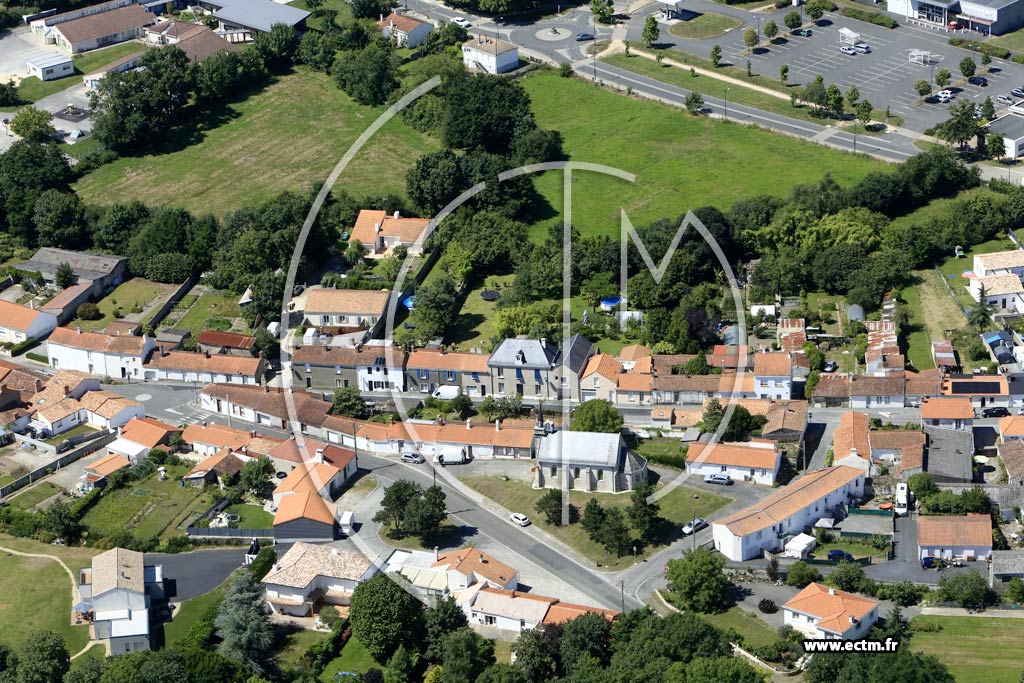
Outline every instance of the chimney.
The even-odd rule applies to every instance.
[[[835,589],[831,587],[829,587],[828,592],[829,595],[835,595]]]
[[[204,354],[204,355],[206,359],[210,359],[210,355],[209,351],[205,351]]]
[[[257,434],[256,430],[250,430],[249,434],[250,436],[250,438],[256,438]]]
[[[394,220],[398,220],[400,217],[400,212],[399,210],[395,210],[393,214],[393,218]]]
[[[471,429],[471,418],[468,418],[466,421],[466,428],[467,430]]]
[[[243,455],[247,455],[248,453],[248,447],[246,446],[242,446],[241,451],[241,452]]]
[[[495,421],[495,432],[500,431],[501,427],[501,422],[500,418]]]
[[[82,329],[80,325],[76,327],[76,331],[79,336],[82,332]]]
[[[264,393],[269,393],[269,386],[266,384],[264,384],[263,387]]]
[[[69,395],[70,391],[70,387],[64,384],[63,389],[63,393],[65,396]]]
[[[376,233],[380,233],[382,230],[382,226],[380,222],[378,222],[374,224],[374,228]]]
[[[381,23],[382,22],[383,22],[385,17],[384,17],[383,13],[380,13],[379,15]]]
[[[315,452],[315,458],[314,458],[317,463],[324,463],[324,449],[318,448]]]
[[[40,393],[43,389],[43,384],[41,380],[36,378],[35,383],[35,393]]]

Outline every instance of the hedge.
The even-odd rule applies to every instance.
[[[26,353],[26,358],[31,360],[45,364],[49,364],[49,359],[45,356],[39,354],[33,353]]]
[[[37,346],[42,342],[42,338],[31,338],[17,344],[15,344],[8,342],[3,345],[3,348],[8,349],[13,357],[17,356]]]
[[[892,29],[897,27],[899,24],[889,16],[878,13],[850,7],[844,7],[841,11],[841,15],[847,17]]]
[[[307,665],[314,677],[319,677],[330,662],[337,657],[351,636],[351,630],[347,619],[342,619],[335,624],[329,637],[323,641],[315,643],[309,647],[303,655],[301,660],[303,664]]]
[[[949,44],[953,46],[989,55],[994,58],[1006,59],[1010,58],[1011,53],[1008,49],[995,45],[987,43],[982,43],[958,37],[948,39]]]

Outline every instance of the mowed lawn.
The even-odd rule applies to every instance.
[[[13,506],[21,509],[28,510],[34,509],[37,505],[50,498],[60,493],[64,492],[64,489],[50,482],[42,482],[30,488],[27,488],[10,499],[9,503]]]
[[[227,507],[225,512],[229,514],[235,514],[239,516],[238,527],[245,529],[270,529],[273,525],[273,515],[265,511],[261,506],[253,504],[240,504]]]
[[[720,614],[701,614],[697,616],[722,630],[733,629],[743,637],[743,641],[746,646],[756,648],[766,646],[775,642],[778,638],[777,632],[756,616],[738,607],[733,607]]]
[[[185,637],[191,627],[197,623],[207,609],[212,605],[223,599],[224,587],[228,582],[226,580],[225,584],[205,594],[185,601],[175,611],[171,622],[163,625],[165,645],[169,647]]]
[[[319,680],[327,683],[332,683],[339,680],[336,675],[340,672],[364,673],[371,668],[386,669],[385,665],[377,663],[359,640],[352,636],[342,649],[339,656],[327,664]],[[347,680],[355,680],[351,677],[343,677]]]
[[[1020,645],[1024,640],[1024,620],[999,618],[920,616],[913,619],[914,623],[931,623],[940,625],[942,630],[938,632],[916,632],[909,643],[912,650],[933,655],[948,667],[958,681],[973,683],[1016,683],[1020,681],[1022,668],[1019,651]]]
[[[337,88],[328,75],[300,67],[243,101],[228,105],[201,121],[192,144],[143,156],[118,159],[87,175],[75,187],[86,203],[107,204],[139,199],[150,205],[179,206],[196,212],[222,215],[244,206],[257,204],[285,190],[303,191],[324,180],[352,143],[384,109],[359,106]],[[396,193],[404,195],[406,170],[424,153],[437,149],[437,144],[406,126],[396,117],[377,133],[350,164],[336,186],[356,196]]]
[[[603,547],[591,540],[578,523],[562,526],[548,525],[542,515],[533,510],[535,503],[547,491],[533,489],[530,483],[522,481],[507,481],[491,476],[471,476],[463,479],[464,483],[511,511],[526,514],[534,524],[576,549],[604,568],[621,569],[633,564],[632,555],[619,558],[606,554]],[[695,517],[708,517],[716,510],[731,502],[728,498],[681,485],[658,501],[661,516],[669,522],[668,526],[677,528]],[[632,503],[629,494],[590,493],[579,491],[570,491],[570,501],[580,515],[590,498],[595,498],[604,506],[626,508]],[[656,548],[648,548],[638,554],[638,558],[644,557]]]
[[[669,26],[669,33],[678,37],[692,39],[701,39],[719,35],[743,25],[739,19],[729,16],[711,12],[697,14],[691,18]]]
[[[122,318],[132,315],[136,317],[152,305],[160,306],[173,292],[178,286],[171,284],[158,283],[140,278],[133,278],[120,285],[109,295],[100,300],[97,305],[103,316],[97,320],[83,321],[77,321],[73,324],[80,326],[85,330],[100,330],[110,323],[119,319],[115,312],[119,312]]]
[[[85,514],[81,522],[92,532],[108,536],[125,528],[138,538],[158,537],[166,531],[170,532],[193,510],[201,510],[214,502],[199,488],[183,486],[175,478],[187,473],[189,467],[179,466],[167,466],[168,479],[159,482],[155,473],[144,479],[103,495],[100,501]]]
[[[565,79],[546,71],[521,80],[532,101],[539,126],[557,130],[563,135],[564,149],[572,161],[604,164],[636,174],[636,183],[593,172],[574,172],[573,197],[573,224],[584,234],[619,235],[621,206],[636,226],[664,217],[676,218],[691,209],[712,205],[725,210],[738,200],[762,194],[785,195],[797,184],[819,182],[827,170],[838,183],[849,186],[869,172],[888,168],[884,162],[831,150],[821,146],[744,126],[686,115],[678,109],[613,93],[576,79]],[[560,214],[563,203],[563,174],[551,172],[537,178],[536,186],[552,210],[534,225],[534,238],[542,238],[554,217]]]
[[[207,329],[215,329],[225,331],[231,328],[231,322],[242,315],[236,295],[208,294],[201,295],[192,305],[179,321],[174,324],[175,329],[189,330],[194,336]]]
[[[60,634],[65,640],[68,650],[73,654],[82,649],[89,640],[88,626],[71,627],[71,610],[72,604],[71,579],[57,562],[43,558],[34,558],[0,555],[0,622],[0,642],[17,649],[24,645],[32,633],[39,630],[49,630]],[[45,553],[44,545],[35,552]]]

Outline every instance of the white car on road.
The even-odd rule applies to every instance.
[[[455,18],[450,22],[463,28],[468,28],[472,26],[471,22],[470,22],[464,18],[460,17]]]
[[[682,533],[687,536],[693,534],[709,526],[706,520],[702,518],[696,518],[689,523],[682,527]]]
[[[520,513],[512,513],[509,518],[511,521],[521,527],[525,527],[530,526],[531,522],[527,516]]]

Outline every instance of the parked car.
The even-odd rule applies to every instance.
[[[576,41],[580,42],[585,41],[595,40],[595,36],[593,34],[586,32],[581,32],[576,35]]]
[[[793,35],[804,37],[812,37],[812,29],[808,28],[800,28],[793,31]]]
[[[957,567],[965,567],[967,564],[966,558],[962,556],[954,556],[951,561],[952,566]]]
[[[967,80],[969,84],[984,87],[988,85],[987,77],[979,76],[973,76]]]
[[[944,559],[933,557],[926,557],[921,559],[921,567],[924,569],[935,569],[940,570],[948,566],[948,562]]]
[[[1024,98],[1024,88],[1018,88],[1011,89],[1010,93],[1013,97],[1020,98]]]
[[[983,118],[983,113],[981,107],[975,107],[973,114],[973,118],[976,120],[979,120]]]
[[[450,22],[463,28],[468,28],[472,26],[471,22],[461,17],[456,17]]]
[[[998,103],[1008,106],[1014,105],[1015,101],[1013,97],[1006,95],[1000,95],[996,97]]]
[[[850,553],[839,549],[833,549],[828,552],[827,559],[834,562],[852,562],[854,558]]]
[[[857,54],[857,51],[853,47],[847,46],[840,46],[840,52],[847,55],[853,56]]]
[[[1009,410],[1004,407],[990,407],[982,410],[982,417],[987,418],[1000,418],[1009,416],[1010,414]]]
[[[512,513],[510,516],[510,520],[514,523],[521,527],[525,527],[530,526],[531,522],[527,516],[520,513]]]
[[[706,528],[708,524],[706,520],[702,518],[697,518],[682,527],[682,533],[687,536],[693,534],[702,529]]]
[[[857,42],[853,47],[857,52],[866,54],[871,52],[870,46],[866,43],[862,42]]]
[[[400,456],[400,461],[404,463],[417,464],[421,464],[425,462],[425,458],[421,454],[415,453],[405,453]]]
[[[709,484],[724,485],[732,485],[732,478],[726,473],[718,472],[720,473],[709,474],[705,476],[704,481]]]
[[[936,97],[939,102],[947,102],[951,100],[954,96],[953,92],[947,89],[948,90],[943,90],[936,93]]]
[[[275,477],[280,480],[287,478],[288,474],[282,471],[279,471],[275,473]]]
[[[827,373],[833,373],[837,371],[838,367],[837,361],[832,360],[828,360],[823,367],[823,371]]]

